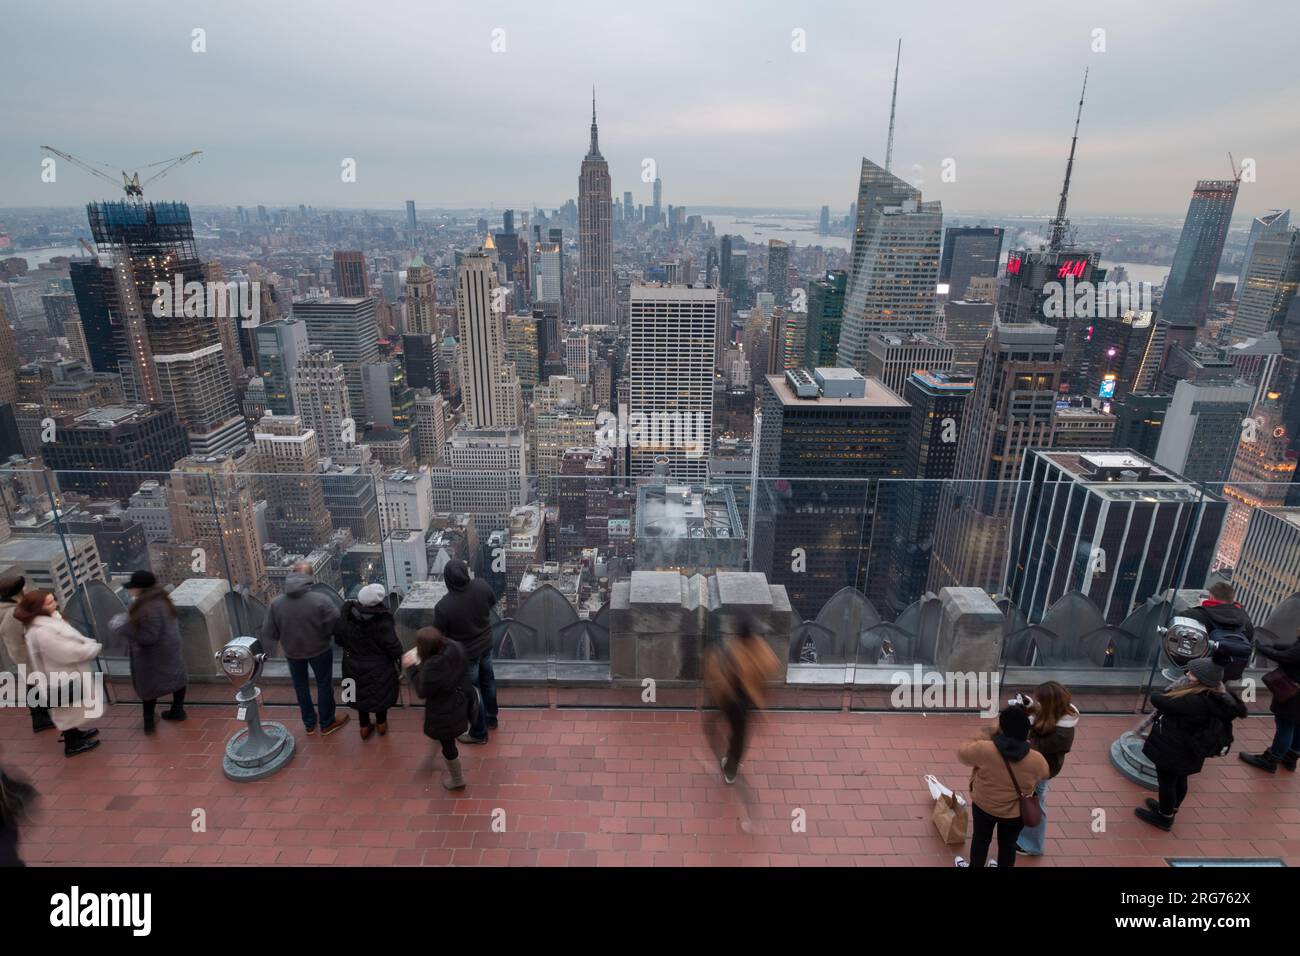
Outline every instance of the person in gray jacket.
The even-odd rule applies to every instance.
[[[15,669],[22,667],[27,673],[29,682],[33,672],[25,640],[25,626],[14,617],[13,613],[25,590],[25,576],[14,574],[0,578],[0,642]],[[31,702],[29,709],[34,733],[55,728],[47,707]]]
[[[143,730],[148,735],[156,730],[155,717],[158,699],[169,694],[172,699],[171,707],[160,715],[164,720],[178,722],[187,719],[184,704],[188,680],[183,661],[181,641],[176,609],[164,588],[159,585],[154,574],[146,570],[136,570],[125,586],[133,600],[127,612],[114,618],[113,625],[128,646],[133,686],[143,704]]]
[[[333,649],[333,632],[340,613],[338,606],[326,596],[313,591],[314,578],[311,565],[301,561],[286,578],[283,593],[275,598],[268,609],[260,637],[270,653],[277,642],[287,660],[307,735],[314,734],[318,725],[317,709],[313,705],[309,684],[309,667],[316,679],[321,735],[329,735],[349,721],[348,713],[336,714],[332,683]]]

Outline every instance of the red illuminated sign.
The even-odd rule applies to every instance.
[[[1071,259],[1063,262],[1059,268],[1057,277],[1062,279],[1071,276],[1078,278],[1082,278],[1087,266],[1087,259],[1081,259],[1075,260]]]
[[[1017,275],[1020,273],[1021,263],[1021,259],[1018,257],[1009,257],[1007,264],[1007,275]]]

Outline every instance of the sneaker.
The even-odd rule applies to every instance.
[[[184,722],[187,718],[187,713],[182,709],[178,710],[173,708],[162,712],[159,716],[164,720],[175,722]]]
[[[1271,752],[1267,750],[1260,754],[1239,753],[1240,760],[1252,766],[1271,774],[1275,773],[1280,761]]]
[[[725,783],[730,784],[734,784],[736,780],[738,771],[738,766],[729,770],[726,757],[722,757],[721,764],[722,775]]]
[[[475,737],[468,731],[456,738],[458,742],[469,745],[483,745],[489,743],[489,736],[485,734],[483,737]]]
[[[1173,825],[1174,819],[1173,815],[1166,816],[1158,811],[1153,811],[1145,807],[1135,809],[1135,814],[1138,818],[1151,825],[1166,832],[1171,831]]]
[[[101,742],[97,739],[92,737],[83,737],[79,741],[74,744],[70,745],[65,744],[65,757],[70,757],[93,749],[99,746]]]
[[[331,724],[321,727],[321,732],[322,736],[329,735],[336,731],[344,725],[350,720],[350,715],[345,713],[337,716]]]
[[[1297,762],[1300,761],[1300,752],[1291,750],[1281,759],[1280,764],[1283,768],[1291,772],[1297,772]]]
[[[1160,811],[1158,800],[1151,798],[1146,798],[1144,802],[1147,809],[1155,813],[1159,813]]]
[[[362,740],[368,739],[372,734],[375,726],[368,724],[360,726],[360,736]]]
[[[995,868],[999,865],[996,859],[989,859],[986,864],[986,868]]]
[[[970,865],[967,859],[959,855],[955,857],[954,865],[958,868],[969,868]]]

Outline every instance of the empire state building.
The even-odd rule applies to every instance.
[[[599,150],[594,91],[589,151],[581,163],[578,194],[579,240],[579,261],[576,296],[577,319],[580,325],[613,325],[616,316],[612,261],[612,204],[611,181],[607,163]]]

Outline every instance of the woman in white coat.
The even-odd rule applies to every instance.
[[[100,742],[90,724],[103,713],[103,692],[93,683],[95,679],[89,664],[101,651],[100,643],[86,637],[61,617],[55,596],[48,590],[33,590],[24,594],[12,616],[26,626],[25,639],[33,673],[43,677],[51,718],[63,734],[65,756],[72,756],[95,748]]]

